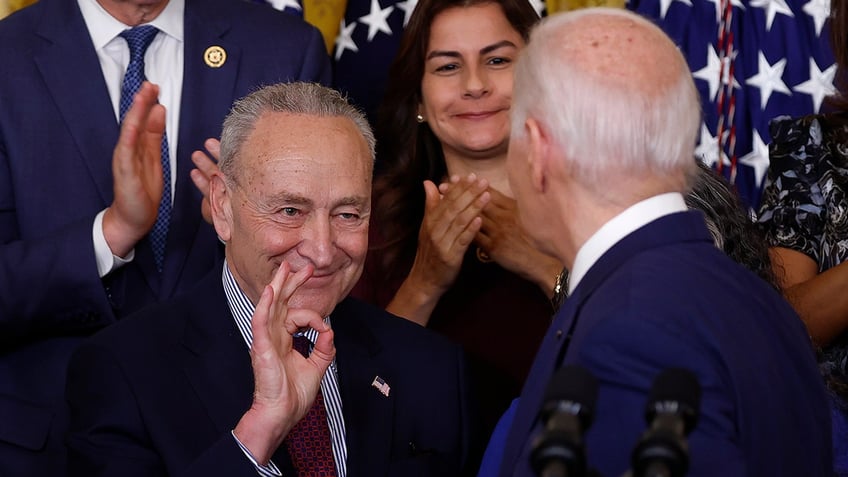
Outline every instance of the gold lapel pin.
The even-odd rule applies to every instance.
[[[218,68],[224,65],[227,56],[225,50],[220,46],[214,45],[207,48],[204,53],[204,60],[207,66],[214,68]]]

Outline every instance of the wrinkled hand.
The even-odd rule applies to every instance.
[[[425,204],[425,213],[419,233],[418,246],[410,277],[415,279],[418,285],[440,296],[456,279],[465,253],[482,224],[480,213],[489,201],[488,182],[472,174],[464,178],[452,176],[449,182],[438,187],[431,181],[424,181],[426,199]]]
[[[252,318],[253,342],[250,353],[255,382],[254,398],[251,407],[235,427],[235,434],[260,462],[265,463],[279,446],[292,427],[305,416],[316,396],[323,376],[335,356],[332,330],[324,322],[319,314],[311,310],[288,308],[288,301],[298,288],[311,277],[314,269],[310,266],[292,274],[287,263],[283,262],[268,286],[264,289]],[[307,359],[292,347],[292,333],[309,326],[319,332],[313,351]]]
[[[157,102],[159,87],[144,81],[122,123],[119,138],[114,150],[112,163],[114,198],[104,215],[103,222],[104,236],[113,254],[119,256],[126,256],[140,239],[149,232],[154,225],[164,185],[161,161],[161,143],[165,128],[165,108]]]
[[[546,293],[551,294],[555,276],[562,268],[562,264],[555,258],[541,252],[532,244],[528,236],[519,222],[516,201],[495,190],[490,187],[491,200],[481,213],[482,224],[474,240],[489,257],[505,269],[509,270],[525,279],[538,284]]]
[[[209,201],[209,193],[210,181],[213,174],[218,171],[217,163],[220,158],[220,141],[214,138],[210,138],[205,141],[204,146],[208,153],[200,150],[193,151],[191,158],[196,168],[190,172],[191,179],[196,187],[202,194],[201,209],[202,216],[205,221],[212,224],[211,208]]]

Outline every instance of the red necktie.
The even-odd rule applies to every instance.
[[[296,424],[289,433],[285,440],[291,458],[299,477],[337,477],[336,473],[327,414],[322,393],[319,388],[315,401],[303,419]],[[293,337],[293,347],[308,357],[309,340],[303,336]]]

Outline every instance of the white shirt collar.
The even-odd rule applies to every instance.
[[[132,27],[121,22],[108,13],[96,0],[77,0],[80,9],[94,46],[98,50],[104,47],[123,31]],[[169,0],[164,10],[153,21],[149,23],[168,35],[182,42],[184,37],[184,24],[183,20],[185,4],[183,0]]]
[[[655,196],[639,202],[629,207],[606,223],[591,236],[579,249],[569,275],[569,284],[568,291],[570,295],[588,271],[604,253],[629,234],[647,224],[661,217],[678,212],[686,211],[687,207],[681,193],[673,192]]]

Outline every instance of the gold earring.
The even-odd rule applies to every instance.
[[[417,114],[416,119],[418,123],[422,123],[424,122],[424,118],[421,114]]]

